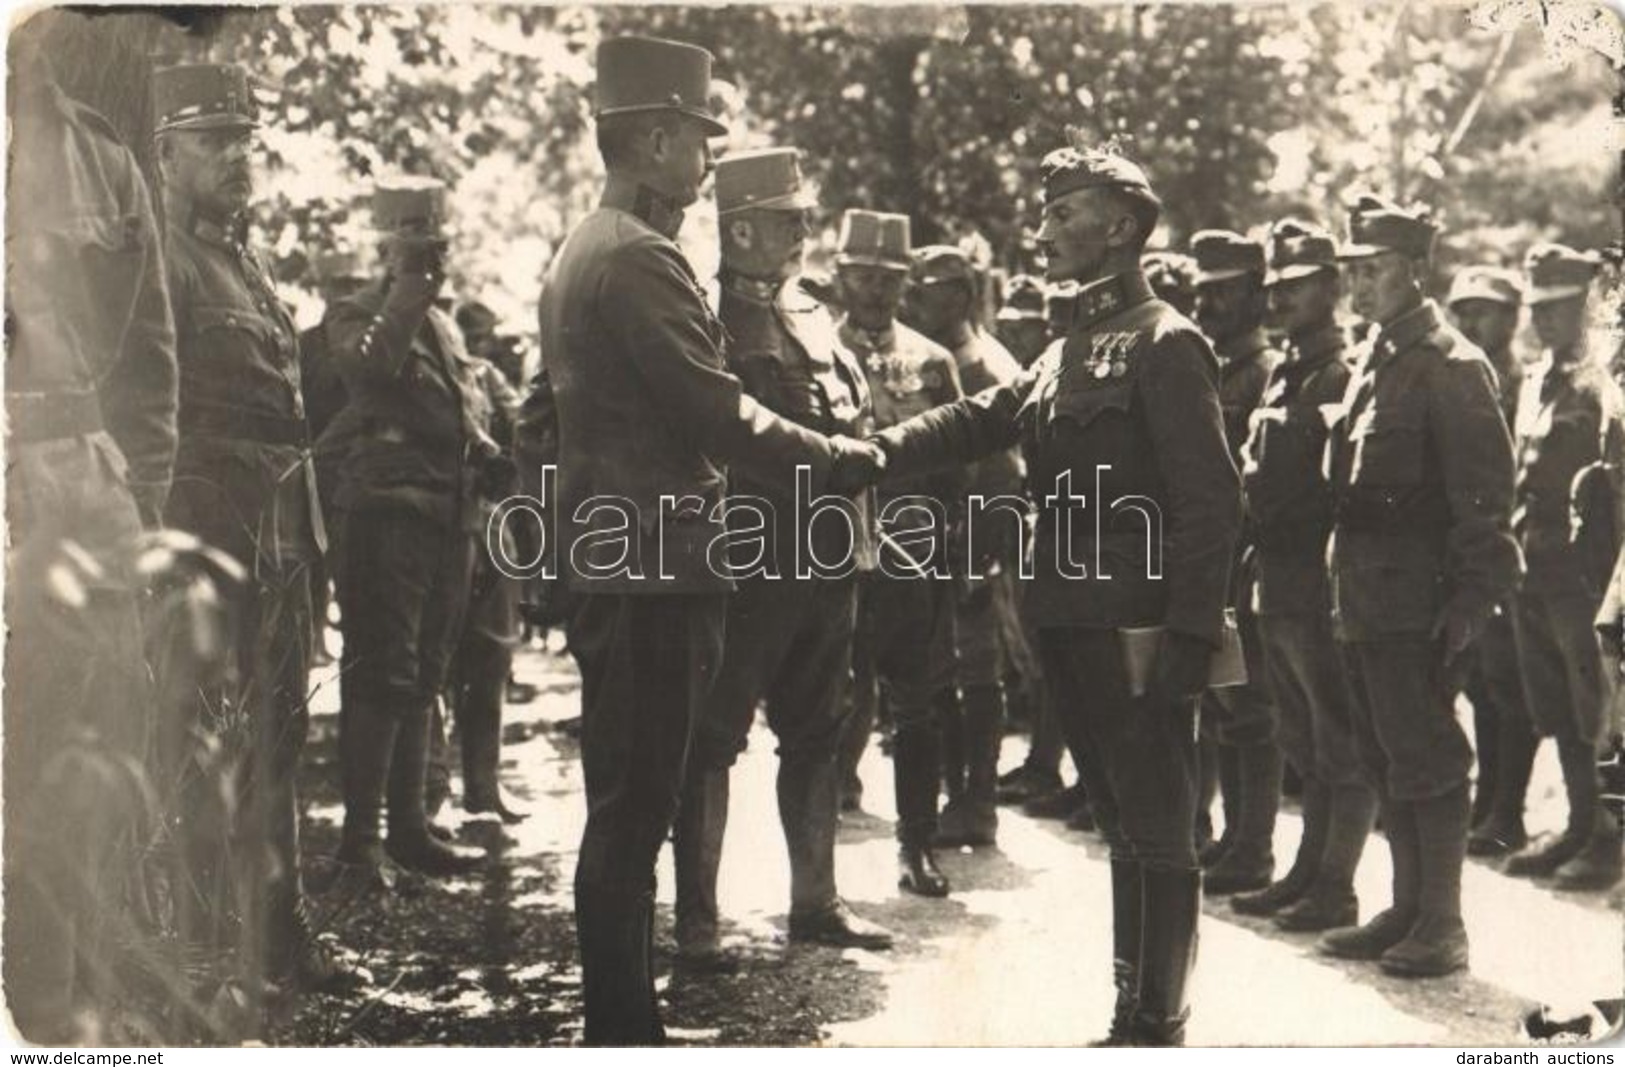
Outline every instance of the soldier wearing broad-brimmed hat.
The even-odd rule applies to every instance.
[[[1447,974],[1467,965],[1468,941],[1460,906],[1460,880],[1469,820],[1468,783],[1473,751],[1455,718],[1453,699],[1470,666],[1472,649],[1497,605],[1512,591],[1520,563],[1510,529],[1514,456],[1496,398],[1493,371],[1482,353],[1448,324],[1423,290],[1436,229],[1427,212],[1365,194],[1350,208],[1349,241],[1339,249],[1353,310],[1375,327],[1345,409],[1331,431],[1327,459],[1337,509],[1329,557],[1334,626],[1352,686],[1356,745],[1368,779],[1377,791],[1395,874],[1393,904],[1362,926],[1335,930],[1322,937],[1321,950],[1340,957],[1377,961],[1389,973],[1413,977]]]
[[[1039,520],[1033,541],[1035,576],[1025,604],[1039,637],[1040,656],[1067,734],[1084,756],[1082,772],[1097,821],[1111,849],[1114,971],[1118,993],[1109,1043],[1174,1045],[1183,1041],[1202,884],[1192,834],[1199,785],[1194,718],[1223,632],[1227,585],[1242,512],[1237,476],[1226,448],[1212,350],[1195,326],[1153,295],[1140,268],[1140,257],[1159,215],[1159,203],[1142,169],[1118,155],[1076,146],[1054,151],[1043,160],[1044,220],[1038,236],[1051,280],[1081,283],[1071,331],[1016,383],[914,418],[879,434],[897,478],[935,468],[947,460],[971,461],[1020,442]],[[1142,691],[1127,675],[1121,627],[1162,628]],[[1109,509],[1124,496],[1154,501],[1162,569],[1150,574],[1146,517]],[[1076,498],[1087,486],[1105,494],[1091,505],[1108,509],[1098,536],[1083,536],[1085,510]]]
[[[881,457],[856,441],[823,435],[777,417],[744,392],[722,357],[723,332],[674,237],[712,164],[707,138],[726,131],[708,105],[712,55],[689,44],[630,36],[600,44],[595,102],[598,144],[609,174],[599,208],[576,227],[549,268],[540,299],[541,348],[559,425],[558,557],[566,589],[579,597],[570,642],[583,674],[583,756],[589,810],[574,881],[588,1044],[657,1044],[664,1038],[655,998],[650,939],[655,861],[676,814],[691,728],[713,679],[722,647],[730,578],[710,566],[707,547],[725,534],[721,505],[730,464],[749,468],[777,486],[792,488],[798,464],[809,470],[812,493],[853,491],[878,474]],[[630,501],[636,515],[610,508],[576,509],[591,497]]]

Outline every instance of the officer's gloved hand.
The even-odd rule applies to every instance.
[[[1189,634],[1170,630],[1164,633],[1153,668],[1148,693],[1153,700],[1165,703],[1183,703],[1195,699],[1206,690],[1215,648],[1206,641]]]
[[[833,460],[828,486],[830,492],[840,495],[850,495],[875,484],[886,467],[886,454],[880,447],[872,443],[837,435],[829,438]]]

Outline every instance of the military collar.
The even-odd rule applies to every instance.
[[[674,240],[681,226],[684,216],[683,208],[670,198],[640,183],[629,189],[625,187],[612,185],[606,189],[600,201],[601,206],[621,210],[633,215],[666,238]]]
[[[1076,311],[1072,328],[1074,332],[1087,329],[1102,321],[1151,299],[1154,295],[1142,272],[1137,267],[1110,277],[1092,282],[1080,288],[1076,300]]]
[[[1253,329],[1229,339],[1221,345],[1215,344],[1215,354],[1225,367],[1239,366],[1261,360],[1268,349],[1268,341],[1262,326],[1258,326]]]
[[[236,216],[224,223],[193,212],[175,211],[171,216],[176,226],[205,244],[238,252],[245,248],[247,221],[243,215]]]
[[[1289,338],[1288,345],[1294,364],[1312,366],[1327,362],[1335,358],[1345,347],[1343,334],[1340,326],[1334,320],[1301,335]]]
[[[1396,354],[1411,347],[1441,327],[1442,323],[1437,304],[1432,299],[1425,299],[1421,304],[1379,328],[1372,347],[1372,367],[1380,366]]]
[[[873,331],[859,327],[846,318],[841,325],[841,333],[844,340],[853,347],[864,353],[886,352],[892,349],[896,344],[895,323],[888,324],[883,330]]]
[[[750,277],[724,268],[718,275],[719,283],[725,291],[754,303],[767,304],[775,303],[784,281],[777,279],[767,279]]]
[[[1585,349],[1583,345],[1577,344],[1562,350],[1547,348],[1546,363],[1552,373],[1558,373],[1572,378],[1585,363]]]

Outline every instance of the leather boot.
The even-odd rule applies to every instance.
[[[385,861],[380,830],[386,787],[400,726],[400,720],[377,704],[357,698],[345,698],[340,714],[339,739],[341,782],[345,811],[340,845],[336,858],[340,864],[353,867],[363,880],[377,879]]]
[[[266,893],[266,974],[270,983],[312,991],[333,992],[354,986],[358,980],[354,972],[335,961],[318,940],[309,919],[300,867],[299,810],[296,783],[296,766],[271,769],[263,797],[269,865],[262,878]]]
[[[634,895],[578,886],[576,896],[577,934],[582,963],[585,1025],[583,1040],[588,1047],[663,1045],[666,1036],[660,1020],[653,973],[652,945],[653,889]]]
[[[855,671],[849,691],[850,714],[844,723],[837,747],[838,781],[841,787],[840,808],[841,812],[854,813],[862,810],[863,783],[857,771],[876,722],[878,706],[878,694],[873,676]]]
[[[442,842],[430,834],[425,811],[425,791],[430,742],[430,702],[402,717],[396,738],[388,788],[388,836],[385,849],[389,857],[404,868],[435,877],[468,873],[478,868],[484,859],[484,851]]]
[[[1273,742],[1233,747],[1239,796],[1238,822],[1227,853],[1207,870],[1203,888],[1210,895],[1221,895],[1248,890],[1261,889],[1270,884],[1274,869],[1273,832],[1280,800],[1282,757],[1279,747]]]
[[[1292,866],[1283,878],[1256,892],[1240,893],[1230,899],[1231,908],[1239,913],[1253,915],[1271,915],[1301,899],[1317,878],[1326,842],[1331,813],[1332,790],[1315,778],[1304,778],[1302,792],[1302,835]]]
[[[1122,1047],[1132,1044],[1133,1024],[1139,998],[1139,971],[1144,931],[1143,908],[1143,866],[1136,861],[1113,858],[1111,865],[1113,928],[1113,976],[1116,995],[1114,1010],[1108,1033],[1104,1039],[1092,1043],[1092,1047]]]
[[[1143,873],[1143,913],[1138,1000],[1133,1019],[1131,1044],[1142,1047],[1182,1047],[1189,1010],[1185,995],[1196,957],[1203,877],[1201,871],[1172,871],[1146,868]]]
[[[899,716],[900,723],[907,723],[898,729],[893,757],[894,785],[898,815],[897,834],[901,846],[899,856],[899,887],[906,891],[926,896],[945,896],[950,891],[947,880],[936,867],[930,847],[937,828],[937,801],[940,765],[940,743],[935,724],[929,717],[917,716],[912,720]]]
[[[1278,928],[1294,932],[1313,932],[1353,926],[1358,922],[1359,905],[1353,886],[1353,880],[1375,817],[1376,799],[1374,792],[1362,783],[1352,783],[1328,791],[1328,823],[1321,863],[1315,880],[1300,900],[1276,914],[1274,921]]]
[[[1224,828],[1219,838],[1211,840],[1198,850],[1199,863],[1204,870],[1208,870],[1221,861],[1231,848],[1240,818],[1240,785],[1238,773],[1237,751],[1233,746],[1223,745],[1208,737],[1201,737],[1199,745],[1204,761],[1204,791],[1211,782],[1220,802],[1224,820]],[[1211,836],[1211,798],[1202,810],[1209,812],[1209,833]],[[1212,769],[1208,770],[1209,761]]]
[[[1417,918],[1404,940],[1382,953],[1381,965],[1384,972],[1407,977],[1445,976],[1468,965],[1468,939],[1461,917],[1461,878],[1471,806],[1465,781],[1449,793],[1412,803],[1421,866]]]
[[[512,660],[512,653],[498,642],[483,638],[465,637],[463,664],[467,669],[461,685],[457,714],[462,750],[463,782],[462,808],[469,814],[492,814],[508,825],[518,824],[529,816],[503,788],[500,781],[501,725],[504,686]],[[467,647],[476,640],[481,647],[475,653]]]
[[[1569,808],[1567,827],[1561,835],[1540,847],[1511,857],[1503,869],[1509,875],[1520,877],[1548,877],[1584,850],[1593,835],[1599,792],[1594,750],[1590,744],[1577,738],[1559,737],[1557,743]]]
[[[1323,954],[1346,959],[1373,960],[1404,940],[1417,919],[1420,888],[1420,864],[1418,832],[1414,812],[1411,804],[1390,800],[1381,809],[1392,860],[1393,904],[1361,926],[1335,929],[1325,934],[1317,944]]]
[[[833,755],[823,759],[781,761],[777,779],[778,808],[789,854],[791,873],[791,901],[788,925],[790,940],[879,950],[892,947],[892,936],[888,931],[855,915],[838,896],[835,874],[835,845],[838,797],[837,768]]]
[[[963,798],[966,785],[968,750],[966,746],[965,711],[957,686],[949,686],[939,691],[932,700],[935,709],[940,739],[941,773],[941,787],[947,799],[945,809],[953,807]]]
[[[995,844],[998,821],[996,796],[998,759],[1002,742],[1002,726],[1004,715],[1004,695],[1000,683],[967,687],[962,693],[962,736],[966,766],[965,785],[955,818],[953,802],[940,818],[936,844],[949,847],[970,846],[990,846]]]
[[[1524,821],[1525,801],[1540,740],[1521,716],[1505,712],[1497,716],[1496,771],[1489,815],[1483,821],[1476,823],[1469,837],[1467,851],[1470,856],[1503,856],[1519,851],[1528,844],[1528,836]]]
[[[273,984],[309,992],[336,993],[357,989],[362,983],[361,976],[333,956],[318,938],[311,922],[305,899],[301,895],[286,903],[280,904],[273,910],[267,976]]]
[[[915,895],[939,898],[948,896],[951,890],[949,881],[936,865],[935,856],[928,845],[903,843],[899,845],[898,865],[899,869],[898,882],[899,888]]]
[[[714,768],[691,766],[682,794],[672,838],[676,885],[675,934],[677,957],[686,964],[704,964],[716,960],[720,953],[717,881],[728,815],[731,774],[728,767]]]
[[[1554,876],[1554,886],[1559,889],[1573,891],[1601,890],[1611,887],[1622,878],[1621,836],[1619,824],[1613,815],[1599,806],[1592,835],[1584,849],[1557,869]]]

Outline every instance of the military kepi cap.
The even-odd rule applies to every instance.
[[[1560,244],[1542,243],[1532,247],[1526,255],[1525,266],[1529,281],[1527,301],[1532,305],[1557,302],[1583,296],[1588,290],[1601,264],[1597,257]]]
[[[1506,269],[1487,266],[1468,266],[1457,272],[1453,278],[1445,304],[1450,307],[1471,300],[1480,300],[1516,308],[1521,304],[1523,297],[1521,280],[1516,273]]]
[[[804,185],[799,163],[799,151],[793,148],[770,148],[728,155],[717,162],[715,173],[715,191],[718,214],[722,215],[741,210],[752,209],[800,211],[817,206],[816,196]]]
[[[1021,274],[1011,278],[1007,284],[1003,305],[995,316],[998,321],[1044,320],[1045,316],[1046,296],[1043,282],[1031,275]]]
[[[240,66],[228,64],[187,64],[158,69],[152,75],[152,94],[156,133],[176,130],[204,130],[230,128],[253,129],[259,126],[257,104],[247,72]]]
[[[1284,219],[1271,228],[1268,246],[1269,272],[1265,282],[1271,285],[1294,280],[1337,269],[1337,245],[1332,233],[1317,225],[1297,219]]]
[[[1265,250],[1262,243],[1231,231],[1219,230],[1203,230],[1193,236],[1191,247],[1197,270],[1195,282],[1200,285],[1253,275],[1262,278],[1265,271]]]
[[[1392,252],[1415,258],[1423,258],[1430,254],[1438,230],[1426,210],[1405,208],[1375,195],[1364,194],[1350,207],[1348,240],[1339,250],[1338,259],[1364,258]]]
[[[712,111],[710,101],[713,56],[705,49],[682,42],[650,37],[627,36],[608,39],[600,43],[596,57],[595,120],[615,115],[672,109],[697,119],[712,137],[727,134],[727,128]]]
[[[835,259],[836,265],[868,265],[906,272],[911,269],[910,219],[906,215],[851,209],[844,214]]]
[[[402,177],[378,181],[372,197],[372,210],[376,227],[382,231],[393,232],[416,228],[438,231],[442,226],[445,216],[445,184],[437,179],[424,177]]]

